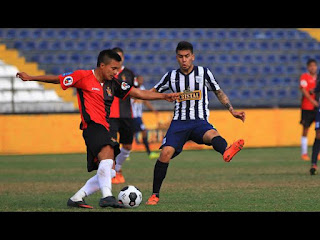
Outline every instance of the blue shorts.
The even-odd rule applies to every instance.
[[[198,144],[203,144],[210,145],[212,144],[207,144],[203,142],[203,135],[209,130],[216,130],[208,121],[204,120],[173,120],[164,138],[160,149],[166,146],[170,146],[175,148],[175,152],[172,158],[176,157],[177,155],[181,153],[184,145],[188,140],[191,140]]]
[[[142,118],[140,117],[136,117],[138,118],[133,118],[133,126],[134,132],[138,132],[142,131],[146,129],[144,123],[143,125]]]
[[[320,130],[320,108],[318,108],[317,111],[315,121],[315,130]]]

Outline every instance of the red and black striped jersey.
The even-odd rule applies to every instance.
[[[115,96],[121,99],[125,99],[128,95],[130,91],[132,86],[118,79],[106,80],[102,85],[97,79],[94,74],[94,70],[78,70],[76,71],[59,75],[61,87],[64,91],[70,87],[73,87],[77,89],[77,94],[79,109],[81,116],[81,120],[80,129],[86,129],[89,122],[93,121],[106,127],[107,130],[109,130],[109,124],[108,120],[110,113],[110,107]]]
[[[115,97],[113,102],[111,108],[110,118],[133,118],[131,106],[131,102],[130,97],[128,97],[124,99],[120,99],[116,97]],[[131,86],[134,86],[135,76],[135,74],[129,69],[125,67],[122,67],[122,68],[117,75],[116,78],[122,81],[127,83]]]

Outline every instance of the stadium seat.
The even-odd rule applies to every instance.
[[[8,90],[12,89],[12,82],[10,78],[0,78],[0,91],[3,90]]]

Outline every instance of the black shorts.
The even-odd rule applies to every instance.
[[[300,125],[301,123],[304,127],[309,128],[313,121],[314,122],[315,120],[317,111],[315,110],[301,110],[301,118]]]
[[[119,132],[120,137],[119,142],[119,143],[126,144],[132,144],[133,141],[134,129],[133,119],[131,118],[111,118],[109,119],[110,127],[110,133],[113,138],[117,139],[117,133]]]
[[[109,145],[114,148],[114,158],[120,153],[119,144],[115,139],[113,140],[111,135],[110,133],[103,125],[95,123],[96,122],[91,121],[86,129],[83,130],[83,138],[84,138],[87,149],[87,168],[88,172],[99,169],[98,168],[98,159],[97,157],[99,153],[104,146]]]

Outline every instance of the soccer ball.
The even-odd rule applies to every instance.
[[[142,194],[140,190],[136,187],[131,185],[129,185],[121,189],[121,190],[118,196],[118,200],[123,203],[125,207],[130,208],[134,208],[139,206],[142,200]]]

